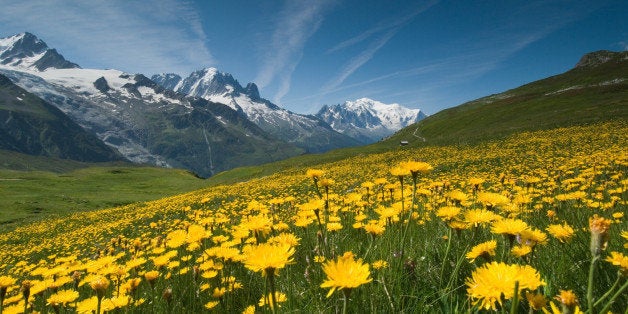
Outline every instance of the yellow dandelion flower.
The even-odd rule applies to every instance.
[[[207,302],[204,306],[206,309],[212,309],[218,305],[219,303],[219,301],[211,301]]]
[[[317,169],[307,169],[306,172],[306,176],[314,180],[314,181],[318,181],[324,174],[325,173],[323,170]]]
[[[562,224],[564,225],[553,224],[548,226],[546,229],[548,232],[550,234],[562,243],[564,243],[568,241],[573,237],[574,233],[574,229],[566,223]]]
[[[98,298],[102,298],[104,295],[110,284],[109,280],[107,278],[100,276],[95,277],[90,283],[90,287],[95,291],[98,297]]]
[[[466,258],[473,262],[477,257],[482,257],[487,260],[490,260],[492,256],[496,255],[495,251],[497,246],[497,240],[491,240],[486,242],[481,243],[475,246],[466,254]]]
[[[77,303],[76,309],[78,313],[95,313],[97,309],[98,303],[98,298],[95,296],[82,300]]]
[[[7,289],[7,288],[12,286],[16,283],[16,279],[13,278],[8,276],[0,276],[0,289]]]
[[[323,187],[327,188],[335,184],[335,181],[331,179],[327,178],[322,178],[319,183],[321,187]]]
[[[389,265],[387,261],[382,260],[378,260],[372,263],[372,265],[373,269],[377,270],[381,269],[388,268]]]
[[[405,176],[410,174],[410,171],[406,168],[398,166],[391,168],[390,171],[391,175],[398,177],[400,179],[401,179]]]
[[[285,233],[285,232],[276,236],[269,238],[267,242],[270,243],[285,244],[294,247],[298,246],[301,239],[299,238],[295,235],[291,233]]]
[[[460,190],[455,190],[451,191],[446,194],[447,196],[448,197],[458,205],[467,202],[468,198],[467,194]]]
[[[159,272],[155,270],[151,270],[153,271],[149,271],[144,274],[144,278],[148,281],[152,288],[154,285],[156,280],[159,276]]]
[[[215,287],[212,293],[212,297],[217,298],[221,298],[227,291],[226,287]]]
[[[326,224],[326,227],[327,231],[334,232],[342,229],[343,227],[341,223],[339,222],[330,222]]]
[[[210,279],[216,277],[218,275],[218,271],[212,270],[206,270],[201,273],[201,277],[206,279]]]
[[[244,252],[244,264],[246,268],[256,272],[261,271],[263,275],[270,274],[271,276],[275,274],[275,271],[284,268],[286,265],[294,263],[292,256],[295,252],[294,248],[289,245],[283,244],[262,243],[248,248]]]
[[[328,261],[323,266],[323,270],[327,276],[327,279],[319,286],[322,288],[331,288],[326,297],[330,297],[335,290],[352,289],[364,284],[371,282],[369,264],[367,263],[363,263],[361,259],[355,260],[352,252],[347,252],[334,261]]]
[[[526,245],[515,245],[517,246],[513,246],[511,250],[511,254],[516,257],[522,257],[532,252],[532,248],[530,246]]]
[[[55,307],[61,306],[65,306],[69,303],[74,302],[79,297],[79,293],[77,291],[73,290],[69,289],[71,290],[61,290],[53,294],[46,300],[48,305]]]
[[[490,211],[483,209],[477,209],[475,210],[469,210],[464,213],[464,219],[469,226],[476,227],[480,225],[488,224],[497,219],[498,215],[497,215]]]
[[[620,273],[624,276],[628,276],[628,256],[625,255],[619,252],[612,251],[610,254],[605,260],[612,264],[616,266],[619,266],[620,270]]]
[[[579,302],[577,297],[575,293],[573,291],[569,290],[560,290],[558,295],[554,298],[560,302],[562,307],[566,309],[568,309],[568,313],[574,313],[575,308],[576,309]]]
[[[406,161],[404,162],[400,162],[398,166],[405,169],[413,175],[411,176],[415,176],[419,173],[426,173],[432,170],[433,168],[431,165],[425,162],[410,161]]]
[[[467,180],[468,183],[473,186],[479,186],[479,185],[484,183],[485,181],[486,180],[482,178],[472,177]]]
[[[520,234],[520,242],[525,245],[533,248],[535,245],[540,244],[547,244],[547,235],[541,231],[540,230],[531,228],[523,231]]]
[[[529,305],[532,309],[537,311],[545,308],[547,304],[547,300],[544,295],[543,295],[539,293],[532,293],[528,291],[527,290],[525,295]]]
[[[526,222],[520,219],[516,219],[506,218],[493,222],[491,232],[497,234],[501,234],[510,236],[514,236],[518,235],[529,228]]]
[[[484,265],[473,271],[470,277],[466,279],[467,291],[468,295],[475,300],[473,305],[478,305],[482,309],[497,309],[496,303],[502,305],[502,297],[507,300],[513,298],[514,292],[515,282],[519,282],[519,290],[527,289],[534,290],[545,284],[541,279],[539,274],[535,269],[528,265],[510,265],[499,262],[493,262]]]
[[[447,222],[453,219],[459,214],[461,210],[459,207],[449,206],[446,206],[439,208],[436,213],[436,216],[440,217],[443,221]]]
[[[496,207],[501,207],[506,205],[510,203],[510,200],[505,196],[497,193],[487,192],[483,192],[478,194],[477,198],[479,202],[483,204],[488,209],[492,209]]]
[[[173,248],[177,248],[181,246],[186,243],[187,236],[187,232],[184,230],[176,230],[169,233],[168,232],[166,243],[168,247]]]
[[[368,233],[374,236],[378,236],[384,233],[385,229],[384,225],[383,225],[377,221],[368,221],[370,222],[363,226],[364,230]]]
[[[255,307],[254,305],[250,305],[248,306],[243,310],[242,314],[255,314]]]

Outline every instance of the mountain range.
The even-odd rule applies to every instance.
[[[342,125],[323,115],[302,115],[288,111],[261,97],[256,84],[250,83],[243,87],[229,74],[211,68],[195,71],[184,79],[176,74],[159,74],[149,78],[141,74],[130,74],[115,70],[84,69],[69,61],[34,35],[28,32],[0,39],[0,72],[17,85],[57,108],[83,129],[96,137],[130,161],[166,167],[184,168],[206,177],[234,167],[269,162],[305,153],[315,153],[365,143],[365,138],[354,131],[362,125],[370,131],[378,127],[370,123],[355,123],[354,129],[333,127]],[[342,114],[358,118],[360,113],[353,114],[346,110]],[[404,118],[409,123],[414,119]]]
[[[397,104],[385,104],[381,102],[366,98],[362,98],[355,101],[347,101],[344,103],[331,106],[324,105],[316,115],[318,117],[330,125],[334,130],[357,139],[366,145],[380,140],[409,125],[413,124],[427,117],[420,109],[409,109]]]
[[[97,162],[123,160],[122,156],[113,148],[105,144],[92,134],[86,131],[69,118],[58,109],[16,85],[7,77],[0,74],[0,121],[4,121],[0,125],[0,149],[15,151],[23,154],[36,155],[89,162]]]

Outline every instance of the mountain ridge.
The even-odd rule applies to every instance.
[[[0,71],[18,85],[54,105],[84,128],[112,147],[116,148],[126,158],[136,163],[144,163],[165,167],[185,168],[207,178],[217,172],[239,166],[257,164],[276,160],[303,153],[302,149],[281,141],[269,135],[253,123],[227,106],[200,98],[195,98],[166,89],[141,74],[129,74],[116,70],[83,69],[78,66],[59,64],[59,68],[49,67],[42,71],[34,64],[50,50],[43,41],[30,38],[29,44],[20,45],[20,50],[6,44],[19,42],[24,37],[32,37],[27,34],[0,39],[0,52],[9,62],[0,63]],[[27,61],[18,61],[17,56],[24,56]],[[33,48],[30,52],[25,47]]]
[[[332,105],[333,106],[324,105],[316,115],[337,131],[360,140],[363,144],[369,144],[380,140],[409,125],[418,122],[427,116],[419,109],[409,109],[395,103],[391,104],[385,104],[381,102],[367,98],[361,98],[354,101],[347,101],[342,104]]]
[[[99,139],[86,131],[54,106],[47,103],[38,97],[17,86],[7,77],[0,73],[0,127],[0,149],[10,150],[21,153],[68,159],[85,162],[121,161],[125,160],[117,151],[108,146]]]
[[[360,145],[359,141],[351,137],[336,131],[316,116],[298,114],[282,108],[268,100],[260,96],[257,85],[251,82],[244,87],[229,73],[222,72],[215,68],[211,67],[192,72],[188,77],[183,78],[177,74],[165,73],[154,75],[150,78],[164,87],[189,96],[198,97],[214,102],[224,104],[241,113],[248,119],[273,136],[302,148],[311,153],[319,153],[332,149]]]

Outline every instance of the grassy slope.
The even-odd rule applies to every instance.
[[[205,187],[207,183],[185,170],[148,167],[140,167],[126,163],[89,164],[72,161],[30,156],[0,150],[1,163],[0,169],[0,228],[6,228],[16,222],[22,222],[49,217],[53,215],[62,215],[77,211],[91,210],[156,199]]]
[[[438,113],[416,124],[398,132],[387,140],[367,146],[335,150],[324,154],[309,154],[259,166],[243,167],[220,173],[205,181],[198,180],[184,171],[172,176],[168,170],[144,168],[140,171],[132,167],[125,173],[112,176],[109,168],[92,169],[93,180],[84,175],[79,189],[72,185],[73,181],[65,177],[49,173],[41,173],[39,177],[33,173],[20,175],[33,177],[30,182],[37,183],[29,186],[34,192],[43,184],[58,186],[58,191],[52,190],[41,196],[48,199],[46,207],[41,206],[38,196],[33,195],[31,200],[21,200],[14,196],[12,201],[4,200],[0,204],[0,223],[24,217],[41,216],[42,212],[62,213],[74,210],[101,208],[108,206],[145,200],[192,190],[198,187],[233,183],[257,178],[295,167],[310,167],[351,157],[393,150],[404,150],[414,146],[437,145],[476,142],[485,139],[502,137],[522,130],[534,130],[628,118],[628,62],[609,62],[595,68],[578,68],[559,75],[531,83],[503,93],[482,98]],[[3,158],[4,165],[0,164],[0,168],[21,169],[44,169],[56,172],[66,172],[85,167],[85,164],[63,161],[49,163],[46,159],[26,158]],[[25,190],[29,187],[24,181],[0,181],[0,196],[9,193],[5,190],[22,186]],[[105,177],[114,188],[102,190],[100,177]],[[597,86],[599,83],[622,77],[622,83]],[[72,190],[74,197],[65,201],[59,195],[68,195],[58,192]],[[112,191],[130,191],[116,196],[116,202],[111,202]],[[410,140],[410,147],[399,147],[399,140]],[[81,192],[93,195],[93,191],[100,191],[100,197],[84,196]],[[545,95],[574,86],[582,87],[552,94]],[[168,183],[160,182],[159,175],[168,176]],[[77,173],[90,174],[85,170]],[[0,173],[3,178],[8,174]],[[416,136],[425,137],[425,141]],[[8,173],[15,177],[17,173]],[[53,204],[52,199],[59,200]]]
[[[615,59],[595,67],[579,67],[562,74],[530,83],[503,93],[486,97],[444,110],[412,126],[402,130],[380,145],[398,145],[400,140],[407,140],[413,145],[467,143],[490,138],[499,138],[520,131],[538,130],[599,122],[628,117],[628,61],[622,58],[628,54],[624,53]],[[609,83],[616,79],[614,84]]]
[[[407,140],[410,147],[436,145],[469,144],[490,139],[498,139],[517,132],[540,130],[577,125],[583,125],[612,120],[624,120],[628,118],[628,60],[624,59],[628,53],[621,53],[613,60],[595,67],[577,67],[565,73],[530,83],[503,93],[486,97],[444,110],[398,132],[384,141],[366,146],[336,150],[325,154],[306,155],[260,166],[239,168],[221,173],[209,179],[210,184],[223,184],[247,180],[298,166],[309,165],[313,167],[319,164],[341,160],[349,157],[394,150],[402,150],[410,148],[399,146],[400,141]],[[617,79],[622,80],[614,84],[607,83]]]

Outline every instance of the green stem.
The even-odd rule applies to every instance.
[[[447,260],[448,255],[451,247],[451,243],[452,229],[450,228],[448,228],[448,241],[446,249],[445,254],[441,268],[441,272],[440,277],[439,287],[442,287],[443,280],[445,268]]]
[[[588,310],[586,310],[590,313],[593,313],[594,302],[593,297],[593,285],[595,273],[595,266],[600,257],[597,255],[598,256],[593,256],[590,266],[588,279],[587,298],[587,302]]]
[[[370,252],[373,246],[373,242],[375,241],[375,235],[371,234],[370,238],[371,238],[369,245],[366,252],[364,256],[365,261],[366,260],[368,255]]]
[[[102,299],[103,298],[99,297],[97,299],[97,309],[96,314],[100,314],[101,307],[101,303]]]
[[[342,289],[344,296],[343,301],[343,305],[342,314],[346,314],[347,312],[347,308],[348,300],[351,290],[347,288],[343,289]]]
[[[515,288],[513,298],[513,300],[511,304],[510,314],[516,314],[519,303],[519,283],[517,280],[515,283]]]
[[[628,279],[619,290],[613,295],[609,301],[600,312],[601,313],[607,313],[610,307],[617,297],[621,295],[623,291],[627,289],[628,287]]]
[[[462,253],[457,261],[456,265],[447,285],[445,289],[447,292],[457,280],[459,272],[460,267],[462,266],[463,262],[465,259],[465,255],[463,254]],[[464,250],[467,251],[469,247],[467,246],[468,247]]]
[[[405,244],[406,238],[413,212],[415,200],[416,190],[416,179],[413,180],[413,184],[412,203],[409,212],[406,224],[404,227],[402,235],[401,244],[400,259],[399,257],[400,263],[401,264],[403,264],[403,259],[405,248]],[[402,183],[402,211],[403,209],[403,185]]]
[[[612,291],[618,286],[621,280],[621,275],[619,275],[617,279],[609,290],[601,297],[595,302],[593,306],[595,307],[601,304],[602,301],[606,298],[611,295]]]
[[[388,290],[383,276],[380,276],[381,280],[380,280],[384,289],[384,291],[388,299],[390,307],[391,307],[391,313],[394,313],[395,311],[394,303],[390,294]]]
[[[275,292],[274,273],[272,272],[267,273],[267,277],[268,276],[271,293],[271,310],[273,314],[277,313],[276,312],[276,305],[277,307]]]

